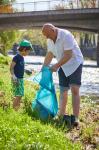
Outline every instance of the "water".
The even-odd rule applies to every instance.
[[[82,85],[80,89],[81,96],[82,95],[95,95],[99,96],[99,68],[96,67],[96,62],[94,61],[88,60],[84,62],[84,66],[85,65],[83,68],[82,79]],[[37,71],[39,72],[41,69],[42,65],[44,61],[44,57],[38,56],[26,56],[25,58],[26,66],[25,64],[25,69],[27,69]],[[53,73],[53,79],[56,86],[58,86],[58,73]],[[52,63],[53,65],[56,61],[56,59],[53,59]]]
[[[81,93],[84,94],[97,95],[98,97],[99,93],[99,68],[85,67],[83,67],[82,80]]]

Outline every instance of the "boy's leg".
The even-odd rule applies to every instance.
[[[13,98],[13,107],[16,111],[17,110],[20,108],[21,97],[22,98],[21,96],[17,96]]]
[[[23,79],[18,79],[18,85],[14,85],[13,87],[14,87],[13,91],[15,96],[13,100],[13,109],[14,107],[17,111],[20,106],[20,104],[22,96],[24,96],[24,84]]]

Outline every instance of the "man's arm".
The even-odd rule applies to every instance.
[[[65,52],[64,50],[64,55],[63,56],[58,63],[57,63],[50,68],[53,72],[56,72],[58,68],[62,66],[62,65],[66,63],[71,59],[72,55],[72,50],[66,50]]]
[[[48,52],[45,58],[43,66],[48,66],[51,62],[54,56],[52,52]]]

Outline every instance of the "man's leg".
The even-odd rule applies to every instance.
[[[80,102],[79,88],[79,86],[73,85],[71,86],[72,98],[72,103],[73,111],[73,115],[77,117],[79,116]]]
[[[66,114],[66,108],[68,96],[68,91],[64,90],[60,90],[60,97],[59,110],[59,115],[63,115],[62,116]]]
[[[75,125],[78,125],[79,119],[78,121],[80,106],[80,96],[79,91],[81,84],[81,80],[82,68],[82,64],[81,64],[74,73],[69,76],[70,82],[71,91],[72,95],[72,103],[73,111],[73,115],[71,115],[71,123]]]
[[[66,108],[68,96],[69,84],[68,77],[67,79],[62,69],[61,67],[58,72],[59,76],[59,80],[60,90],[60,97],[59,110],[59,115],[65,115],[66,113]]]

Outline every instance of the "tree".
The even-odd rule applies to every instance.
[[[15,42],[19,40],[20,35],[18,31],[4,31],[0,32],[0,52],[5,55],[6,55],[8,50],[12,48],[12,46]]]
[[[15,0],[0,0],[0,5],[9,4],[15,2]]]
[[[36,45],[40,45],[42,47],[46,50],[47,49],[46,40],[44,36],[43,37],[42,33],[40,29],[35,29],[31,30],[27,30],[25,31],[21,34],[21,39],[25,39],[30,40],[32,44]]]
[[[4,54],[5,56],[7,51],[7,50],[12,47],[13,42],[15,41],[17,36],[17,32],[15,31],[1,31],[0,34],[0,52]],[[0,0],[0,13],[9,13],[13,12],[12,3],[16,1],[14,0]]]
[[[79,0],[79,2],[81,6],[81,8],[95,8],[97,3],[97,0],[87,0],[89,1],[85,0]]]
[[[12,13],[13,11],[12,3],[16,1],[14,0],[0,0],[0,13]]]

